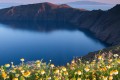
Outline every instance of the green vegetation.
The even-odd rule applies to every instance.
[[[0,68],[0,80],[120,80],[120,58],[118,54],[113,54],[115,55],[110,55],[107,57],[106,57],[102,55],[97,55],[91,62],[89,61],[84,61],[84,62],[80,59],[70,61],[72,62],[67,64],[66,66],[57,66],[57,67],[53,64],[51,64],[51,60],[48,64],[43,62],[42,60],[38,60],[32,63],[33,64],[24,63],[24,58],[20,59],[22,64],[15,66],[12,61],[11,64],[6,64]]]

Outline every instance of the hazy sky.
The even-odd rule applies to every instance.
[[[59,3],[63,3],[77,1],[82,1],[80,0],[0,0],[0,3],[33,3],[46,2]],[[120,0],[90,0],[88,1],[93,1],[106,3],[115,4],[120,4]]]

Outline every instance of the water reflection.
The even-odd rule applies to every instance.
[[[57,30],[68,30],[73,31],[77,29],[78,28],[70,24],[66,23],[58,23],[60,22],[52,23],[47,22],[39,23],[21,23],[23,22],[19,23],[15,22],[17,23],[13,22],[15,23],[10,22],[12,23],[5,23],[3,24],[9,27],[7,28],[17,29],[31,31],[44,32],[51,32]]]
[[[22,23],[3,23],[5,24],[0,24],[0,46],[0,62],[1,60],[0,64],[4,64],[13,61],[17,64],[19,63],[19,59],[23,57],[24,58],[28,61],[40,59],[44,58],[44,61],[48,61],[51,59],[54,64],[59,65],[65,65],[66,63],[71,61],[74,56],[81,56],[85,55],[89,52],[98,50],[106,47],[107,45],[95,38],[90,32],[79,28],[70,24],[64,23],[41,23],[37,24],[29,23],[30,24]]]

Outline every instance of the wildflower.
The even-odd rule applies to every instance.
[[[75,60],[71,60],[73,61],[70,63],[74,64],[75,62]]]
[[[109,65],[105,67],[109,68],[107,69],[110,69],[112,67]]]
[[[81,80],[81,78],[76,79],[79,80]]]
[[[22,69],[22,67],[20,67],[17,69],[21,71]]]
[[[114,70],[110,71],[110,73],[111,77],[113,75],[117,75],[118,73],[118,71],[117,70]]]
[[[109,76],[109,80],[113,80],[113,76]]]
[[[112,55],[115,57],[116,57],[120,56],[117,54]]]
[[[5,64],[5,67],[9,68],[10,66],[10,64]]]
[[[102,60],[102,56],[98,56],[98,59],[101,60]]]
[[[102,67],[104,68],[100,68],[100,71],[106,71],[107,70],[106,67]]]
[[[68,66],[71,64],[67,63],[67,67]]]
[[[87,72],[90,70],[87,66],[84,70]]]
[[[11,80],[18,80],[18,78],[14,78]]]
[[[36,60],[35,64],[36,63],[41,63],[41,61],[40,60]]]
[[[70,69],[72,70],[76,70],[74,69],[76,68],[71,66]]]
[[[66,71],[66,68],[64,67],[63,66],[62,71]]]
[[[12,73],[16,73],[16,71],[15,70],[11,70]]]
[[[11,67],[14,68],[15,67],[12,61],[11,63]]]
[[[20,61],[24,62],[24,58],[21,58]]]
[[[86,61],[87,64],[89,64],[89,61]]]
[[[49,80],[51,80],[51,77],[46,78]]]
[[[109,58],[108,62],[112,62],[114,60],[110,59]]]
[[[38,60],[36,62],[37,67],[40,67],[41,62]]]
[[[118,70],[115,70],[113,71],[115,76],[116,75],[118,74]]]
[[[94,80],[96,80],[96,78],[91,79]]]
[[[64,75],[68,75],[68,72],[66,71],[65,70]]]
[[[7,78],[7,74],[4,72],[2,72],[2,76],[5,80]]]
[[[52,69],[54,66],[54,64],[49,65],[51,66]]]
[[[56,71],[55,69],[55,74],[59,74],[60,71],[57,69]]]
[[[79,69],[77,72],[78,75],[81,75],[82,73]]]
[[[120,59],[119,59],[117,61],[120,65]]]
[[[108,80],[108,77],[106,76],[102,76],[102,79],[104,80]]]
[[[15,74],[15,77],[19,77],[21,75],[19,74]]]
[[[38,80],[39,78],[39,76],[36,76],[35,79]]]
[[[43,70],[41,70],[41,74],[44,75],[45,73],[45,71]]]
[[[26,71],[22,70],[21,69],[21,73],[24,73]]]
[[[29,71],[25,71],[27,72],[22,73],[24,77],[29,77],[31,73]]]

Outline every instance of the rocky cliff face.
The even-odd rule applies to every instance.
[[[74,13],[74,12],[78,10],[76,9],[74,9],[69,6],[64,4],[62,5],[58,5],[46,2],[46,3],[31,4],[29,5],[23,5],[9,8],[0,10],[0,16],[1,14],[0,19],[0,21],[22,21],[22,22],[26,21],[24,22],[29,21],[39,22],[42,21],[67,21],[70,17],[72,14],[70,13]]]
[[[41,3],[37,4],[23,5],[9,8],[3,9],[0,10],[0,21],[3,22],[12,21],[23,22],[27,22],[31,21],[34,22],[38,22],[38,23],[42,21],[54,21],[68,22],[73,24],[77,26],[78,27],[87,29],[94,33],[96,37],[97,37],[101,40],[113,45],[120,44],[120,10],[120,5],[117,5],[111,9],[107,11],[103,11],[99,10],[88,11],[83,9],[79,9],[71,8],[70,6],[63,4],[65,5],[58,5],[50,3]]]

